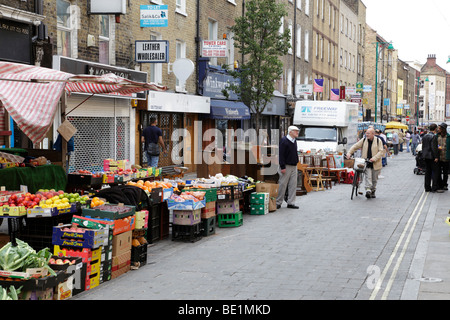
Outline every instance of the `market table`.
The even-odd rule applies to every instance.
[[[67,182],[67,177],[63,167],[56,165],[42,165],[44,166],[30,167],[18,167],[3,169],[0,170],[0,186],[4,186],[8,190],[20,190],[20,185],[27,185],[29,193],[34,193],[41,189],[46,189],[65,190]]]

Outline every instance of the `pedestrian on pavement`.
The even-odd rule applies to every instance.
[[[369,160],[366,169],[366,178],[365,182],[366,194],[366,198],[377,198],[375,196],[378,178],[382,168],[382,159],[384,152],[384,148],[383,143],[381,139],[375,136],[375,129],[369,128],[366,132],[366,138],[362,139],[355,144],[351,147],[347,154],[347,159],[349,159],[353,153],[357,150],[361,149],[362,158]]]
[[[413,134],[411,136],[411,147],[412,155],[415,156],[416,156],[416,151],[417,147],[420,143],[421,142],[421,138],[418,131],[416,129]]]
[[[398,131],[399,141],[399,151],[402,152],[403,152],[403,147],[405,135],[403,131],[403,129],[400,129],[399,133]]]
[[[162,138],[162,131],[157,125],[157,118],[150,118],[150,125],[145,128],[141,137],[141,142],[144,143],[144,149],[147,154],[147,161],[149,167],[158,167],[159,158],[160,152],[160,146],[165,154],[167,153],[164,142]]]
[[[411,136],[411,132],[408,130],[405,135],[406,145],[407,148],[406,151],[407,152],[409,153],[410,152]]]
[[[440,189],[438,187],[439,180],[438,179],[438,169],[439,153],[436,133],[437,129],[437,125],[433,122],[429,127],[429,132],[423,136],[422,141],[422,153],[426,165],[424,181],[424,188],[426,192],[444,192]]]
[[[285,197],[286,189],[288,189],[287,208],[298,209],[300,208],[295,205],[297,184],[297,165],[299,161],[297,145],[297,138],[299,134],[299,128],[295,126],[290,126],[288,129],[288,135],[281,139],[279,149],[279,187],[277,199],[276,198],[277,209],[281,208],[281,206]]]
[[[397,132],[395,131],[393,131],[392,138],[392,142],[394,151],[394,155],[398,155],[399,147],[399,136]]]
[[[438,168],[439,180],[439,189],[448,190],[448,174],[449,170],[450,150],[450,134],[447,133],[447,123],[441,123],[438,128],[437,140],[438,144],[439,156]]]
[[[389,150],[387,144],[386,139],[384,135],[382,135],[382,133],[380,129],[376,129],[375,132],[376,137],[380,138],[381,139],[383,143],[383,147],[385,151],[383,156],[382,159],[382,165],[384,168],[387,164],[387,157],[389,153]],[[380,175],[379,178],[381,177]]]

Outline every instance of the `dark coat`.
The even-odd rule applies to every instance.
[[[428,133],[422,137],[422,155],[424,159],[434,159],[439,158],[439,154],[437,136],[433,133]]]

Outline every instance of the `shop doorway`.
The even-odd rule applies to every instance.
[[[172,152],[182,158],[183,156],[183,150],[179,150],[179,144],[172,141],[172,133],[175,133],[174,140],[178,141],[176,134],[177,134],[176,129],[183,129],[183,118],[184,114],[178,113],[164,113],[141,111],[141,119],[142,129],[146,128],[150,123],[151,118],[157,118],[157,125],[162,131],[162,137],[165,145],[169,153],[162,153],[160,154],[158,166],[161,167],[173,165],[175,164],[172,160]],[[140,153],[141,165],[147,165],[147,155],[144,151],[144,143],[140,143],[141,147]]]

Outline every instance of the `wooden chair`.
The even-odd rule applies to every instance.
[[[335,181],[335,185],[337,183],[341,184],[341,179],[345,179],[345,175],[347,171],[345,168],[338,168],[336,165],[335,159],[333,155],[327,155],[326,158],[326,165],[327,177],[328,177],[333,181]]]
[[[312,187],[312,183],[315,182],[315,188],[313,190],[317,191],[321,191],[325,190],[323,180],[323,175],[322,177],[324,167],[309,167],[306,169],[310,172],[308,172],[309,176],[309,180]]]

